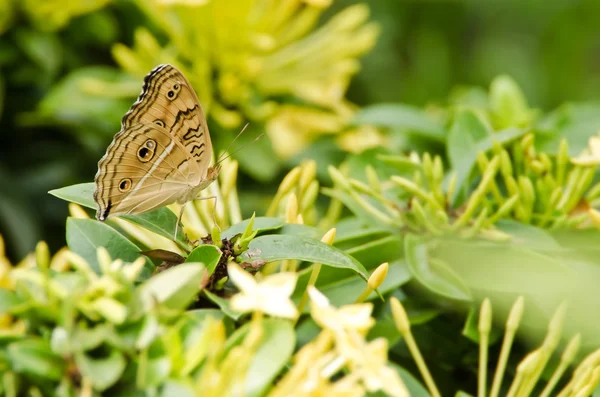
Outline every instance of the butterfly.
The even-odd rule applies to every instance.
[[[145,77],[141,94],[121,120],[121,127],[98,164],[98,171],[95,177],[94,199],[97,205],[96,219],[103,221],[113,216],[143,213],[176,202],[182,204],[175,230],[175,240],[185,204],[197,198],[200,192],[217,179],[220,169],[219,161],[213,167],[209,166],[212,155],[212,145],[206,119],[194,89],[181,71],[171,65],[163,64],[156,67]],[[215,196],[201,198],[211,200]]]

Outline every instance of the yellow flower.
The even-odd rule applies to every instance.
[[[228,266],[228,276],[241,291],[232,297],[230,301],[232,309],[240,312],[251,312],[255,311],[260,312],[274,316],[288,318],[295,318],[299,315],[297,309],[290,298],[294,290],[298,275],[291,272],[271,275],[258,282],[254,277],[244,270],[238,265],[232,262]]]
[[[309,296],[311,300],[311,314],[316,323],[323,328],[330,330],[337,334],[349,330],[356,331],[363,334],[375,323],[371,315],[373,307],[372,303],[365,303],[348,305],[338,308],[331,306],[327,297],[311,285],[308,290]]]
[[[240,128],[246,120],[263,122],[273,143],[274,149],[281,157],[288,157],[296,153],[321,134],[335,134],[343,132],[357,109],[344,98],[351,79],[360,69],[358,58],[373,47],[379,32],[378,26],[368,22],[369,10],[365,4],[357,4],[344,9],[321,26],[316,28],[320,16],[331,4],[331,0],[293,0],[289,1],[243,0],[232,7],[229,0],[155,0],[136,2],[145,14],[163,30],[169,41],[165,47],[147,30],[142,27],[136,31],[133,49],[118,43],[113,49],[114,57],[124,70],[142,77],[157,64],[168,62],[177,64],[195,87],[204,108],[220,125],[229,128]],[[137,95],[137,90],[130,95]]]
[[[373,392],[380,390],[384,391],[388,396],[397,397],[404,397],[409,395],[408,392],[397,371],[386,365],[388,360],[387,355],[388,347],[386,338],[378,338],[369,343],[362,340],[361,354],[353,364],[354,368],[353,373],[359,376],[368,391]]]

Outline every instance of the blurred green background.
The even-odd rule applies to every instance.
[[[53,250],[64,245],[64,225],[68,211],[64,202],[47,194],[48,190],[76,183],[92,181],[100,158],[119,127],[119,121],[139,91],[143,80],[122,72],[112,54],[116,43],[133,46],[136,28],[144,27],[155,33],[158,41],[164,44],[168,39],[135,1],[22,1],[0,0],[0,232],[6,240],[9,257],[17,261],[33,248],[38,240],[45,239]],[[361,70],[350,84],[347,99],[360,106],[389,102],[415,104],[443,103],[456,87],[478,85],[485,87],[499,74],[510,74],[523,89],[531,105],[547,111],[566,101],[595,101],[600,88],[600,2],[592,0],[515,1],[507,0],[436,0],[427,1],[375,0],[366,2],[371,10],[369,20],[377,23],[381,29],[375,47],[361,58]],[[74,85],[79,73],[113,83],[99,87],[102,97],[81,93]],[[321,16],[318,23],[323,24],[336,14],[357,1],[337,0]],[[289,164],[283,163],[271,170],[270,178],[258,176],[262,183],[272,180],[274,186]],[[246,183],[258,177],[248,169]],[[222,148],[229,138],[216,141]],[[125,94],[117,91],[125,86]]]

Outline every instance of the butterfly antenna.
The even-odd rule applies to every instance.
[[[217,166],[223,161],[235,154],[244,148],[246,146],[242,146],[233,152],[229,154],[224,157],[219,159],[220,160],[216,162],[215,166]],[[262,133],[258,136],[251,142],[249,143],[252,143],[256,141],[261,138],[264,134],[265,133]]]
[[[248,127],[249,123],[246,123],[246,124],[242,129],[232,141],[223,153],[216,162],[216,164],[220,163],[220,162],[225,159],[222,159],[220,157],[227,153],[232,146],[236,141],[242,134],[246,129]]]

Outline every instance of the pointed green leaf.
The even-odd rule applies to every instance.
[[[418,281],[433,292],[449,298],[460,300],[471,300],[471,295],[469,289],[464,282],[450,266],[437,261],[435,262],[429,260],[426,244],[417,236],[409,234],[405,238],[405,248],[406,260],[413,275]]]
[[[177,215],[167,208],[163,207],[158,209],[140,214],[119,216],[121,218],[127,220],[169,239],[173,238],[177,220]],[[50,194],[67,201],[76,203],[85,207],[96,210],[97,206],[93,199],[93,194],[95,187],[95,183],[84,183],[73,185],[62,188],[49,191]],[[181,229],[178,232],[177,241],[181,247],[187,247],[188,244]]]
[[[243,313],[236,312],[229,306],[229,301],[214,294],[207,290],[204,290],[203,292],[209,300],[218,305],[222,312],[229,317],[234,320],[238,320]]]
[[[139,288],[139,292],[145,299],[149,298],[159,302],[171,309],[185,309],[199,293],[201,290],[203,280],[206,275],[206,269],[204,265],[200,263],[185,263],[170,268],[152,277],[144,282]]]
[[[336,248],[317,240],[299,236],[287,235],[268,235],[255,238],[250,242],[248,250],[242,254],[243,260],[250,262],[257,260],[263,260],[266,262],[270,262],[288,259],[293,259],[316,263],[320,263],[326,266],[352,270],[358,274],[365,280],[367,280],[368,275],[363,265],[355,259]]]
[[[213,245],[200,245],[191,252],[185,262],[187,263],[194,262],[203,263],[208,271],[209,277],[213,273],[215,269],[218,264],[222,254],[219,248]]]
[[[276,230],[280,228],[285,224],[282,219],[278,218],[270,217],[256,217],[254,220],[253,231],[257,231],[260,233],[268,231],[272,231]],[[250,219],[247,219],[237,224],[232,226],[221,233],[221,237],[229,239],[235,236],[235,235],[243,233],[250,221]]]
[[[121,234],[106,224],[90,219],[85,219],[67,218],[67,227],[66,238],[69,249],[82,257],[88,262],[97,273],[101,272],[97,257],[97,247],[106,247],[112,259],[120,259],[126,262],[133,262],[140,256],[139,252],[140,248],[127,239]],[[145,270],[142,274],[146,277],[153,271],[154,265],[148,260],[146,260]]]

